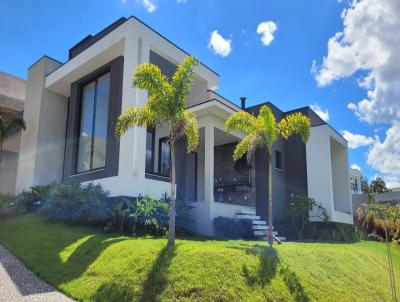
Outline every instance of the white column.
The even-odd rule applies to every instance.
[[[136,89],[132,87],[132,79],[131,75],[138,63],[137,59],[138,55],[138,37],[134,33],[132,29],[130,28],[125,38],[124,57],[123,82],[122,102],[121,113],[123,113],[128,107],[136,105]],[[130,128],[120,139],[119,169],[119,177],[128,178],[133,175],[134,163],[134,130]]]
[[[213,232],[213,226],[214,198],[214,125],[213,124],[205,126],[205,146],[204,150],[205,154],[204,163],[205,167],[204,168],[204,200],[206,204],[206,207],[208,214],[209,221],[207,233],[211,235]]]
[[[134,127],[134,139],[136,143],[134,145],[134,161],[133,168],[134,166],[133,174],[135,177],[144,178],[145,176],[145,167],[146,145],[146,129],[143,127]],[[139,50],[137,59],[139,64],[148,63],[150,54],[150,46],[146,40],[139,38],[138,42]],[[146,103],[148,98],[148,94],[147,90],[136,89],[136,106],[141,107]]]

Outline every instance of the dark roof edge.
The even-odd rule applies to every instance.
[[[302,110],[306,110],[311,111],[319,117],[323,122],[324,123],[317,124],[312,127],[322,126],[320,125],[326,125],[330,128],[347,142],[348,142],[338,130],[337,130],[331,125],[327,122],[322,119],[310,106],[305,106],[297,109],[292,110],[285,112],[285,115],[288,114],[298,111]]]
[[[132,19],[131,18],[136,20],[155,33],[165,40],[170,43],[181,51],[190,56],[192,54],[190,54],[179,46],[170,40],[160,33],[144,22],[138,18],[132,15],[126,20]],[[200,61],[200,64],[204,66],[205,68],[209,70],[213,73],[218,76],[220,76],[218,73]]]
[[[101,38],[103,38],[109,34],[129,20],[132,19],[136,20],[152,31],[171,44],[187,55],[191,55],[189,53],[184,50],[176,44],[167,38],[151,27],[145,23],[143,21],[132,15],[119,25],[110,32],[103,37]],[[219,74],[209,67],[200,61],[200,64],[207,69],[213,73],[218,76],[220,76]],[[62,63],[59,61],[62,65],[58,67],[58,68],[46,75],[47,76],[53,73],[54,72],[63,65],[69,62],[71,60],[69,60],[64,63]],[[30,68],[38,62],[41,58],[46,57],[53,59],[45,55],[38,60],[27,69],[29,69]],[[89,34],[87,37],[82,40],[72,47],[72,48],[78,45],[89,36]],[[124,17],[122,17],[105,28],[105,29],[112,25]],[[93,45],[95,44],[91,44],[88,48]],[[98,42],[97,40],[95,43]]]
[[[57,62],[61,64],[61,66],[65,64],[66,63],[63,63],[58,60],[48,56],[49,55],[43,55],[32,64],[28,67],[28,71],[30,69],[40,61],[44,58],[47,58]],[[57,70],[59,68],[58,66]]]
[[[188,107],[185,109],[190,109],[196,107],[210,102],[215,101],[225,106],[234,111],[237,111],[237,108],[233,108],[227,104],[226,104],[219,100],[215,98],[214,98],[207,100],[196,104]],[[232,104],[234,103],[228,102]]]
[[[237,105],[233,102],[229,100],[220,94],[214,91],[214,90],[209,89],[206,91],[210,92],[214,93],[214,94],[223,99],[229,103],[241,109],[239,105]]]

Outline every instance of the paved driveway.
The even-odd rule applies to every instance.
[[[59,292],[54,288],[37,277],[22,263],[0,244],[0,302],[15,302],[19,301],[26,302],[72,302],[74,301]]]

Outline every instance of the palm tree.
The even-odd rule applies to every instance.
[[[4,119],[0,114],[0,166],[2,161],[3,144],[6,137],[10,134],[13,129],[21,129],[25,130],[26,126],[25,122],[21,116],[17,115],[11,117],[7,119]]]
[[[195,58],[189,56],[185,58],[183,62],[178,68],[170,81],[161,71],[158,66],[151,64],[143,64],[138,66],[133,74],[133,86],[139,88],[148,90],[149,96],[147,103],[142,107],[129,107],[118,119],[116,130],[116,135],[121,136],[130,128],[134,126],[151,127],[162,125],[167,127],[171,154],[171,169],[170,173],[171,187],[171,201],[169,217],[168,246],[173,246],[175,242],[176,193],[175,152],[175,144],[181,137],[186,137],[187,143],[187,152],[191,152],[197,147],[199,138],[197,122],[195,114],[186,110],[186,104],[194,74],[194,69],[198,62]]]
[[[309,118],[299,112],[285,116],[277,123],[271,109],[266,105],[262,105],[259,114],[257,117],[244,111],[240,111],[235,113],[228,118],[226,122],[226,126],[228,133],[237,130],[242,131],[247,135],[239,142],[234,151],[233,158],[235,161],[241,159],[247,152],[247,161],[250,162],[253,158],[257,148],[266,148],[268,155],[269,168],[268,199],[268,243],[271,248],[273,242],[272,223],[272,170],[271,165],[272,149],[275,142],[281,137],[287,140],[291,135],[298,134],[304,143],[307,143],[310,133],[310,122]]]

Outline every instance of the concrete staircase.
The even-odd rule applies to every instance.
[[[239,210],[236,214],[236,218],[239,219],[243,219],[248,220],[252,223],[250,223],[252,230],[251,230],[254,237],[257,240],[267,241],[268,237],[268,226],[266,221],[262,220],[260,220],[260,216],[257,216],[255,210]],[[274,236],[275,236],[281,241],[286,241],[286,237],[279,237],[277,231],[273,231]]]

